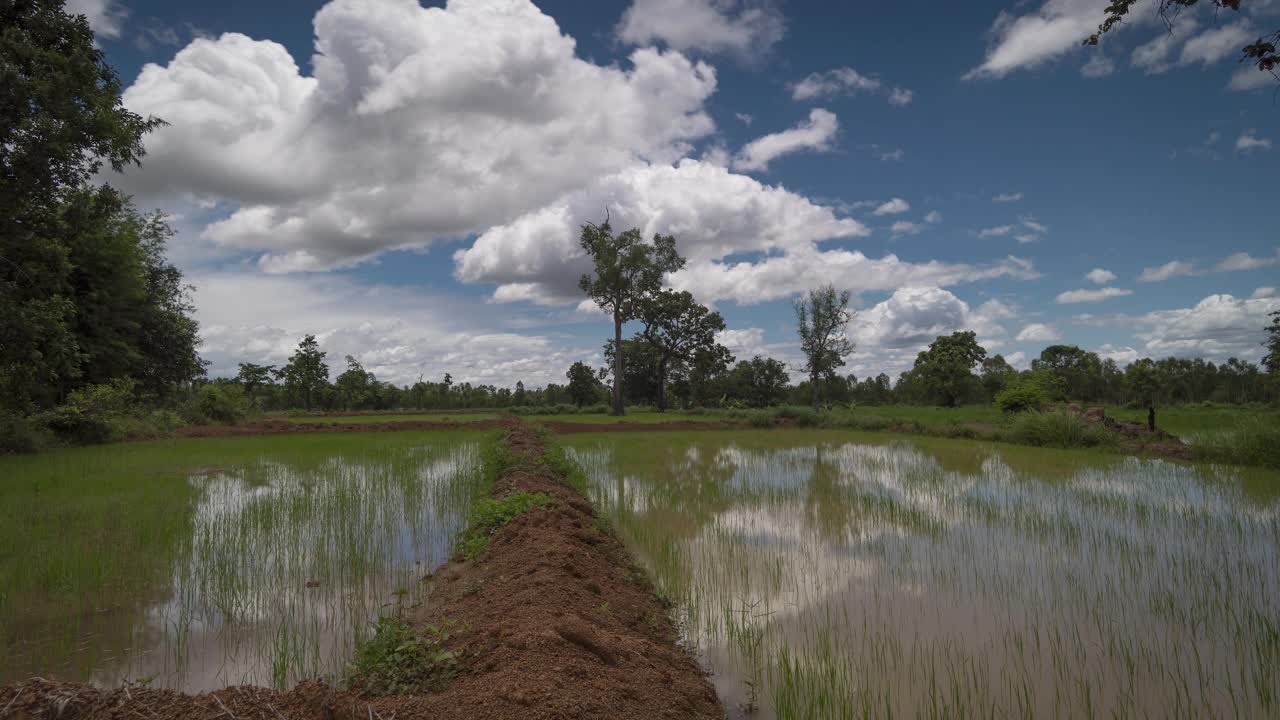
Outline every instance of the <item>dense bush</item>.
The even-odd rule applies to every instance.
[[[134,396],[134,384],[132,380],[118,379],[109,383],[85,386],[72,392],[64,404],[35,416],[34,421],[50,431],[58,440],[79,444],[91,444],[102,443],[123,439],[140,424],[138,420],[139,411]]]
[[[1062,400],[1065,396],[1062,386],[1062,379],[1050,373],[1042,372],[1033,372],[1010,381],[1001,392],[996,393],[996,405],[1009,414],[1038,410],[1045,405]]]
[[[1115,434],[1096,424],[1092,424],[1075,414],[1063,412],[1030,412],[1019,415],[1013,422],[1009,431],[1010,438],[1015,442],[1037,446],[1067,448],[1112,446],[1118,442]]]
[[[197,406],[200,414],[205,421],[224,424],[236,424],[246,419],[252,410],[252,405],[240,385],[227,383],[212,383],[200,387],[197,393]]]

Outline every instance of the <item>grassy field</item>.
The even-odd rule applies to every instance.
[[[36,674],[110,683],[156,675],[158,685],[199,691],[244,682],[283,686],[299,679],[341,672],[356,640],[387,602],[414,602],[424,595],[420,577],[445,558],[481,484],[480,449],[493,433],[460,431],[306,434],[139,442],[53,451],[33,456],[0,457],[0,656],[0,682]]]
[[[343,415],[272,416],[271,418],[296,423],[349,423],[353,424],[399,422],[451,422],[460,423],[481,421],[500,417],[498,412],[445,413],[405,413],[383,414]]]
[[[759,707],[770,717],[1258,717],[1274,715],[1280,663],[1280,571],[1275,564],[1280,478],[1275,472],[1182,466],[1103,453],[834,430],[746,431],[727,433],[582,434],[566,438],[572,457],[585,469],[596,505],[613,522],[682,619],[687,641],[701,653],[727,706]]]

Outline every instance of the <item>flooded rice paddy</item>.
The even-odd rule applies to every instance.
[[[734,712],[791,718],[862,717],[1280,717],[1280,476],[1255,471],[1189,466],[1115,456],[947,441],[894,441],[844,432],[759,432],[576,436],[569,439],[571,454],[586,469],[596,501],[674,603],[688,639],[714,673],[718,691]]]
[[[149,442],[62,451],[31,457],[0,458],[0,683],[34,675],[112,686],[127,682],[197,691],[244,683],[287,687],[304,678],[341,676],[357,639],[389,604],[412,605],[426,596],[425,575],[444,559],[481,483],[480,432],[336,434]]]

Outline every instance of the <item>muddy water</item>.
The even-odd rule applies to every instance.
[[[23,558],[0,557],[0,568],[25,589],[0,601],[0,682],[36,675],[112,686],[132,681],[196,692],[241,683],[287,687],[304,678],[340,676],[351,657],[353,644],[379,613],[420,601],[425,595],[424,575],[446,558],[451,539],[460,528],[479,472],[479,435],[439,439],[418,433],[397,439],[377,435],[376,447],[361,446],[357,435],[334,440],[328,448],[314,438],[237,440],[222,464],[211,466],[222,440],[193,440],[169,445],[162,463],[136,453],[122,458],[105,449],[103,487],[74,488],[76,494],[111,491],[132,470],[148,474],[153,487],[182,490],[139,494],[164,506],[108,508],[87,500],[56,513],[46,511],[41,487],[12,501],[29,504],[33,534],[41,534],[44,522],[66,524],[22,550]],[[172,519],[134,545],[129,525],[154,526],[156,514]],[[49,475],[46,484],[58,485],[60,471],[41,470],[36,459],[29,473]],[[24,468],[12,461],[3,467],[17,478]],[[75,568],[68,572],[49,572],[49,565]]]
[[[726,704],[768,717],[1102,717],[1280,717],[1280,475],[1088,454],[947,441],[886,441],[882,437],[799,431],[570,438],[572,452],[589,474],[596,499],[674,602],[685,623],[686,636],[705,661]]]

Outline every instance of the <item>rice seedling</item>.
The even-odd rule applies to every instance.
[[[747,431],[731,434],[573,436],[568,451],[586,474],[593,498],[646,567],[659,591],[671,599],[690,646],[702,654],[726,703],[780,718],[1029,716],[1080,717],[1270,716],[1280,710],[1280,476],[1264,471],[1146,461],[1100,453],[818,431],[786,434]]]
[[[0,567],[0,681],[36,674],[107,684],[151,676],[156,686],[203,690],[246,682],[286,687],[305,677],[340,677],[358,642],[366,640],[375,620],[393,608],[412,606],[425,598],[424,576],[447,557],[476,499],[486,494],[493,477],[484,471],[497,439],[478,432],[305,435],[150,442],[59,451],[36,456],[0,458]]]

